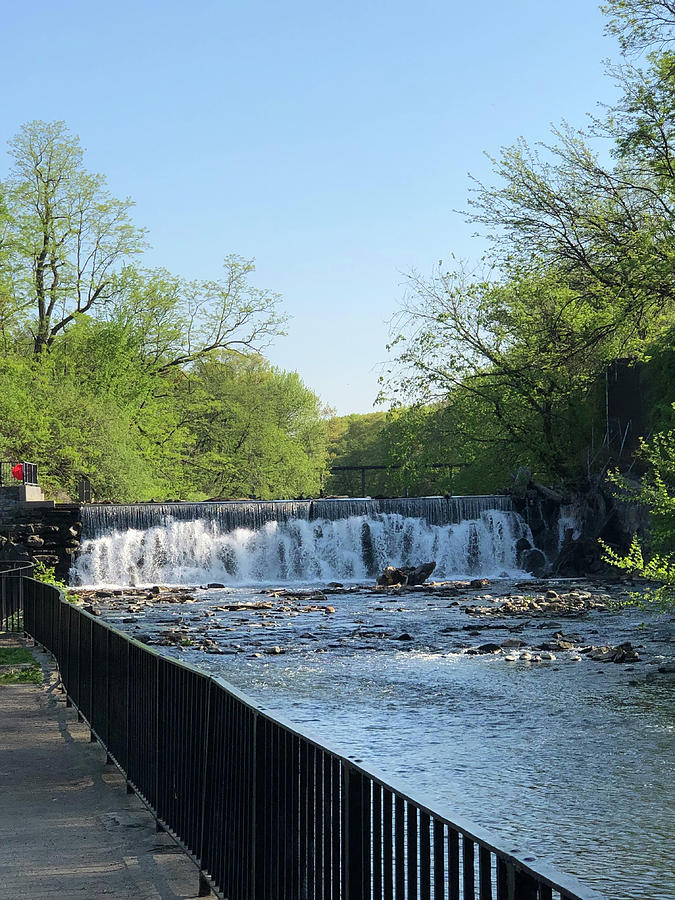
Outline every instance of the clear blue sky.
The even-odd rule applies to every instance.
[[[149,228],[152,247],[145,260],[188,277],[215,277],[228,252],[257,258],[256,284],[280,292],[291,319],[288,336],[278,340],[268,355],[275,364],[299,371],[306,384],[341,413],[370,411],[377,391],[378,366],[386,357],[387,323],[401,299],[403,274],[413,268],[425,272],[450,253],[478,259],[484,247],[454,209],[465,207],[469,173],[489,179],[489,165],[483,155],[523,135],[532,140],[547,138],[550,124],[565,118],[580,125],[599,100],[612,98],[614,89],[603,73],[602,58],[617,54],[614,42],[603,35],[603,19],[594,0],[567,0],[563,3],[522,0],[379,2],[315,2],[124,0],[108,3],[39,1],[3,4],[3,68],[2,133],[9,139],[24,121],[63,119],[81,139],[89,168],[106,174],[113,193],[136,200],[135,221]]]

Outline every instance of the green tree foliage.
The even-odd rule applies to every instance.
[[[601,8],[608,17],[607,31],[617,36],[624,53],[638,53],[655,46],[662,48],[674,40],[670,30],[675,20],[675,2],[671,0],[610,0]]]
[[[612,351],[591,354],[589,333],[597,329],[597,318],[568,286],[559,284],[554,277],[534,275],[507,282],[475,281],[439,269],[430,280],[411,275],[411,288],[401,320],[402,334],[395,340],[400,350],[398,362],[403,369],[397,387],[428,400],[446,398],[451,407],[464,415],[455,428],[472,442],[508,452],[519,448],[543,476],[564,475],[576,464],[575,455],[585,397],[612,356]],[[532,435],[537,435],[537,445],[532,446]]]
[[[79,140],[71,136],[63,122],[46,123],[34,121],[26,124],[10,143],[13,166],[5,184],[6,226],[3,243],[5,276],[10,287],[14,313],[31,333],[36,356],[44,351],[78,314],[87,313],[108,302],[114,294],[116,267],[142,248],[142,234],[131,223],[129,213],[131,202],[117,200],[107,191],[104,177],[86,172]]]
[[[659,584],[646,595],[647,606],[657,610],[675,608],[675,429],[655,435],[649,443],[642,441],[640,453],[647,465],[647,471],[638,490],[616,472],[613,479],[619,497],[644,504],[650,511],[650,532],[646,541],[642,542],[634,535],[628,554],[621,555],[603,543],[605,559],[618,568]],[[644,606],[645,601],[642,595],[635,595],[634,602]]]
[[[365,465],[388,465],[389,461],[383,439],[383,432],[387,419],[387,412],[375,412],[361,415],[357,414],[331,418],[327,424],[327,468],[336,465],[346,466]],[[325,490],[328,494],[358,496],[361,492],[360,472],[336,472],[328,478],[325,485]],[[393,493],[389,488],[389,480],[386,472],[369,472],[367,478],[367,490],[370,495]]]
[[[325,459],[325,429],[317,396],[304,386],[296,373],[287,373],[272,367],[262,357],[222,354],[200,361],[180,389],[181,413],[190,430],[192,452],[186,467],[186,477],[190,478],[193,493],[209,497],[255,497],[261,499],[310,496],[319,494]]]
[[[552,143],[532,147],[523,140],[502,150],[494,161],[495,185],[476,184],[470,200],[470,217],[491,239],[483,274],[441,266],[428,278],[413,273],[393,344],[398,357],[387,382],[388,395],[398,401],[441,402],[454,422],[454,431],[469,438],[463,453],[484,470],[487,456],[498,454],[514,467],[525,465],[547,480],[588,474],[607,465],[608,454],[591,453],[601,377],[613,359],[623,359],[649,368],[651,389],[659,383],[653,358],[668,356],[673,323],[675,288],[674,142],[675,58],[669,48],[675,25],[672,3],[643,0],[614,0],[609,4],[610,28],[633,53],[649,50],[643,68],[628,61],[610,71],[623,87],[617,106],[586,135],[566,125],[555,130]],[[656,410],[664,410],[663,395],[651,396]]]
[[[144,233],[130,222],[131,201],[119,201],[109,194],[103,177],[86,171],[81,147],[63,123],[30,122],[10,144],[13,162],[8,178],[0,184],[0,452],[3,458],[28,459],[41,464],[41,482],[49,491],[74,493],[80,475],[89,476],[97,499],[136,499],[213,496],[291,496],[318,492],[322,470],[324,427],[316,397],[302,385],[297,375],[270,368],[258,354],[285,326],[278,295],[252,285],[253,262],[227,255],[220,278],[188,281],[167,271],[144,269],[134,262],[143,247]]]
[[[502,486],[509,470],[479,469],[475,464],[475,448],[457,426],[458,421],[464,425],[471,417],[472,411],[465,408],[460,411],[450,403],[395,408],[386,413],[375,413],[334,418],[328,422],[328,467],[372,465],[385,467],[381,470],[366,471],[366,493],[372,496],[432,495],[479,492]],[[337,471],[326,480],[325,492],[355,496],[361,493],[361,475],[360,471],[342,472]],[[437,463],[454,463],[456,467],[445,466],[437,467]]]

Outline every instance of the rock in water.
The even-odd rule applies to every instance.
[[[382,573],[377,579],[377,584],[384,586],[391,586],[399,584],[407,585],[408,581],[408,577],[404,570],[391,566],[387,566]]]
[[[399,584],[412,586],[424,583],[434,570],[437,562],[433,561],[414,567],[403,567],[399,568],[391,566],[386,567],[381,575],[377,579],[377,585],[390,586]]]
[[[536,548],[523,551],[521,558],[521,565],[525,571],[537,577],[543,576],[546,572],[548,568],[544,554]]]
[[[418,566],[414,568],[406,568],[402,571],[405,571],[408,577],[408,585],[420,585],[429,578],[436,566],[436,562],[432,561]]]

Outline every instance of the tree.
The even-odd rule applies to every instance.
[[[674,172],[675,56],[663,48],[672,38],[673,4],[643,0],[611,0],[611,26],[631,48],[661,45],[662,53],[651,52],[645,71],[627,62],[613,71],[623,84],[623,97],[589,136],[564,125],[554,131],[554,142],[531,147],[523,140],[503,150],[494,161],[495,186],[476,183],[470,202],[469,219],[484,229],[490,242],[487,277],[437,269],[428,279],[412,273],[395,341],[399,367],[389,377],[396,397],[436,398],[456,407],[457,396],[470,396],[490,417],[473,440],[522,449],[525,459],[548,475],[568,475],[578,470],[595,381],[614,358],[645,361],[652,346],[671,326],[675,309],[675,187]],[[590,145],[600,138],[607,140],[608,158]]]
[[[318,494],[325,463],[325,428],[318,398],[303,385],[297,373],[280,371],[258,356],[222,352],[198,361],[181,383],[178,392],[184,420],[192,437],[189,456],[184,463],[190,491],[205,497],[235,497],[250,496],[260,499],[291,498]]]
[[[624,53],[639,53],[653,46],[664,47],[674,39],[670,30],[675,24],[675,2],[671,0],[610,0],[601,8],[608,17],[607,31],[618,37],[620,45]]]
[[[143,354],[148,371],[159,375],[172,369],[188,367],[197,360],[223,350],[245,354],[249,352],[258,353],[265,348],[272,338],[281,334],[287,318],[279,312],[280,298],[278,294],[254,287],[249,278],[255,270],[254,262],[232,254],[224,259],[224,276],[217,280],[184,280],[163,269],[147,270],[126,267],[116,280],[116,301],[110,308],[108,318],[116,320],[141,337]]]
[[[410,275],[410,289],[398,322],[401,332],[394,343],[400,348],[396,383],[404,393],[428,401],[446,401],[457,415],[461,408],[464,421],[453,426],[465,439],[499,449],[500,454],[515,448],[527,454],[529,464],[546,476],[569,474],[574,465],[581,403],[612,354],[607,347],[602,353],[588,335],[598,330],[598,318],[573,290],[553,276],[535,275],[507,282],[471,280],[460,273],[437,270],[431,279]],[[577,428],[570,429],[570,419],[577,417]]]
[[[77,316],[94,310],[111,300],[115,289],[115,273],[120,265],[143,246],[143,233],[131,223],[129,213],[132,203],[114,198],[107,190],[103,176],[87,172],[83,164],[83,154],[78,138],[72,136],[63,122],[48,123],[35,121],[25,124],[10,144],[14,164],[6,185],[7,227],[3,243],[10,262],[12,289],[17,313],[22,314],[32,335],[35,356],[42,354]]]
[[[641,542],[635,534],[627,554],[620,554],[602,542],[606,561],[620,569],[658,583],[659,585],[646,593],[646,608],[658,610],[675,609],[675,429],[655,435],[649,443],[642,441],[641,456],[649,467],[638,490],[616,472],[612,477],[618,496],[622,499],[644,504],[649,511],[651,523],[650,532],[646,540]],[[632,602],[644,607],[645,601],[641,595],[633,595]]]
[[[131,201],[117,201],[107,190],[104,177],[86,171],[80,144],[63,123],[30,122],[11,143],[13,165],[9,177],[0,183],[0,347],[0,449],[8,457],[29,458],[44,466],[41,480],[46,488],[73,492],[81,474],[89,476],[99,499],[147,499],[151,497],[215,493],[214,485],[191,478],[191,464],[198,441],[215,453],[216,435],[210,441],[199,421],[199,410],[185,401],[188,384],[225,416],[227,403],[244,410],[246,396],[258,408],[261,400],[255,395],[253,370],[260,371],[267,397],[259,425],[266,436],[255,445],[258,425],[251,421],[251,465],[261,471],[260,478],[247,481],[245,475],[222,484],[223,491],[298,494],[317,488],[323,459],[320,429],[314,433],[316,398],[302,386],[296,375],[269,370],[256,354],[284,328],[279,295],[252,285],[253,261],[228,254],[220,279],[187,280],[162,269],[148,270],[131,263],[143,246],[144,233],[130,222]],[[274,402],[298,421],[278,424],[278,441],[290,441],[281,455],[270,425]],[[219,365],[221,370],[219,399],[206,385]],[[231,468],[243,467],[242,455],[231,454]],[[229,445],[218,425],[224,459]],[[306,430],[300,428],[301,408],[307,409]],[[205,365],[213,356],[214,370]]]

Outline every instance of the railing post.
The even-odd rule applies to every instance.
[[[124,770],[126,782],[126,788],[127,794],[132,794],[134,791],[128,776],[129,771],[130,751],[129,743],[130,739],[131,696],[131,685],[130,642],[125,640],[126,654],[126,668],[127,672],[126,683],[126,696],[125,751]]]
[[[206,694],[206,700],[205,719],[202,732],[204,739],[204,743],[202,767],[202,788],[200,802],[200,815],[199,846],[197,849],[197,853],[203,872],[205,862],[209,862],[204,859],[205,835],[205,817],[207,801],[207,793],[211,742],[209,732],[210,728],[211,708],[212,683],[209,679],[207,683]]]
[[[155,720],[154,724],[155,732],[154,763],[154,783],[155,811],[159,811],[160,805],[159,791],[160,789],[159,777],[160,763],[160,732],[161,714],[160,710],[162,693],[160,684],[161,674],[160,658],[158,654],[156,658],[155,712]],[[158,818],[155,819],[156,832],[164,831],[163,827],[160,823]]]
[[[343,802],[342,868],[342,895],[345,900],[361,900],[364,896],[364,874],[362,854],[363,846],[364,815],[362,791],[362,776],[343,761],[342,768]]]
[[[538,884],[535,878],[528,873],[521,870],[516,869],[515,874],[515,897],[519,900],[538,900],[539,896]]]
[[[253,711],[252,738],[251,742],[252,750],[251,820],[250,845],[251,875],[251,897],[255,900],[263,900],[265,887],[265,839],[264,835],[265,799],[264,783],[265,777],[265,728],[261,726],[259,712]]]

